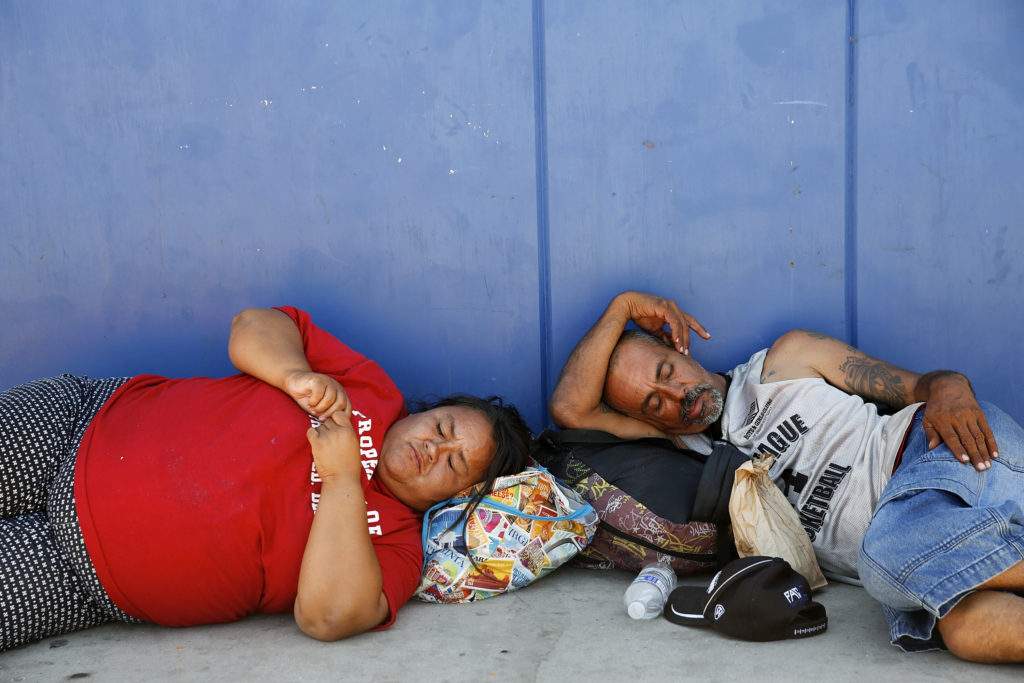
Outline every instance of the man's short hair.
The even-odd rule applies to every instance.
[[[617,364],[619,352],[626,342],[633,341],[655,347],[666,348],[674,350],[672,346],[659,337],[653,335],[643,330],[630,328],[623,331],[618,340],[609,359],[608,367],[610,372]]]

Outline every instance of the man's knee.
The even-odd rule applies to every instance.
[[[978,644],[978,634],[971,631],[969,602],[966,597],[960,604],[937,622],[937,628],[941,635],[944,643],[951,653],[960,658],[973,660],[977,654]]]
[[[972,593],[964,598],[936,624],[946,646],[953,655],[966,660],[985,663],[1018,662],[1024,660],[1024,600],[1014,595],[998,591],[983,590]]]

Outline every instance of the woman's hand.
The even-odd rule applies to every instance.
[[[362,474],[362,468],[360,460],[358,440],[350,421],[351,408],[347,406],[344,410],[336,411],[319,426],[310,428],[307,432],[317,473],[323,482],[351,479],[358,481]]]
[[[287,394],[306,412],[321,421],[327,421],[337,412],[351,411],[347,394],[338,381],[327,375],[311,371],[293,371],[284,378],[284,388]]]
[[[389,603],[383,589],[382,573],[367,526],[367,512],[357,437],[350,421],[351,407],[333,412],[329,419],[307,432],[317,472],[322,481],[321,492],[301,563],[294,612],[296,622],[305,633],[320,640],[336,640],[367,631],[388,619]]]

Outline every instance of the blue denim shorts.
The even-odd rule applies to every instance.
[[[891,643],[909,652],[944,648],[935,623],[978,586],[1024,560],[1024,430],[996,406],[981,403],[996,440],[999,456],[984,473],[958,460],[943,443],[929,452],[920,410],[910,427],[900,465],[883,491],[862,545],[859,561],[860,578],[868,592],[882,603],[889,625]]]

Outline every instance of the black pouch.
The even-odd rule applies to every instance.
[[[728,504],[736,468],[749,458],[733,446],[717,442],[711,454],[706,456],[696,451],[678,448],[668,439],[650,438],[627,440],[598,430],[546,430],[535,439],[533,457],[593,505],[602,522],[591,546],[580,555],[577,565],[592,560],[596,565],[638,570],[656,554],[672,556],[674,569],[681,574],[722,566],[736,555],[729,535]]]

